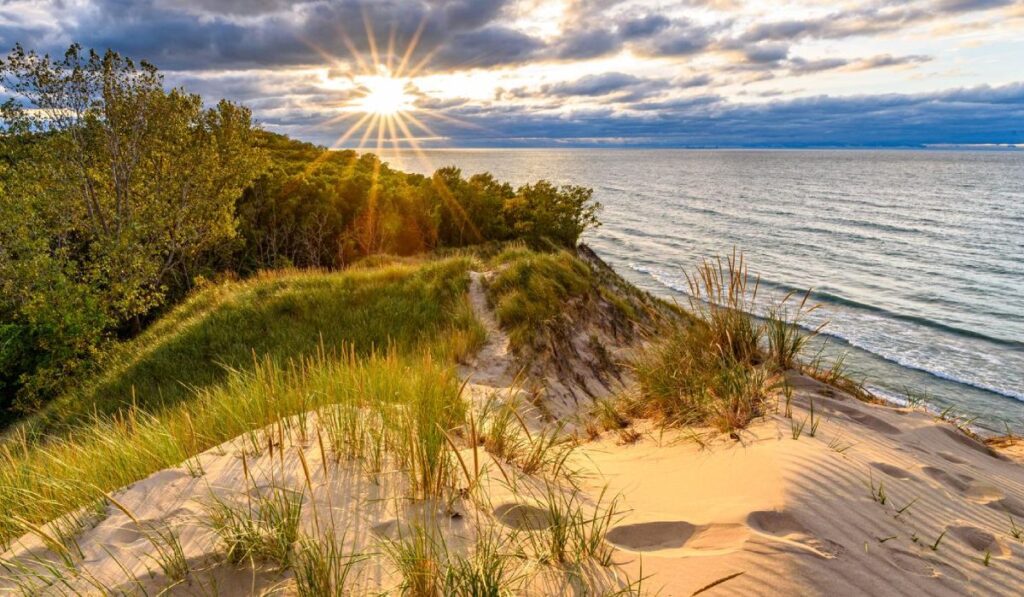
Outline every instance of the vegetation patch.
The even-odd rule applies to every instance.
[[[47,422],[69,423],[95,412],[110,414],[134,404],[147,410],[158,409],[194,396],[195,390],[222,382],[232,370],[249,371],[263,356],[278,362],[301,359],[324,347],[334,348],[344,346],[361,355],[393,346],[402,354],[426,347],[456,359],[474,351],[483,341],[484,332],[474,318],[466,299],[469,259],[451,258],[414,265],[393,265],[360,268],[336,273],[287,271],[264,274],[248,281],[231,283],[202,290],[138,337],[119,347],[102,376],[94,382],[61,398],[46,414]]]
[[[583,298],[595,288],[590,267],[565,250],[549,253],[536,252],[520,247],[513,247],[499,254],[494,260],[499,269],[497,274],[488,286],[488,296],[494,307],[498,321],[507,332],[514,347],[532,346],[540,333],[566,310],[570,301]]]
[[[765,322],[751,317],[758,290],[758,279],[750,277],[742,256],[734,255],[729,259],[702,262],[694,274],[688,276],[693,321],[672,326],[661,341],[653,343],[636,360],[634,367],[639,384],[640,397],[634,406],[639,412],[659,416],[673,424],[712,426],[724,432],[731,432],[744,427],[755,417],[762,413],[767,400],[780,383],[782,370],[795,359],[804,342],[792,338],[788,334],[799,334],[793,322],[776,319],[787,310],[774,308]]]

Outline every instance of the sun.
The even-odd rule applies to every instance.
[[[352,107],[356,110],[365,113],[383,116],[388,116],[412,110],[413,106],[413,100],[406,92],[408,79],[393,77],[389,74],[379,74],[381,75],[363,76],[356,79],[357,84],[364,94],[354,102]]]

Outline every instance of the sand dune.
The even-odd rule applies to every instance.
[[[596,567],[588,591],[637,590],[636,579],[643,578],[642,592],[663,595],[1019,595],[1024,587],[1024,548],[1016,525],[1024,525],[1024,467],[926,412],[867,404],[807,377],[795,376],[792,419],[772,411],[739,435],[739,441],[703,429],[663,429],[648,421],[633,421],[633,429],[639,434],[624,445],[620,433],[610,432],[580,443],[568,463],[580,472],[581,494],[559,486],[560,497],[552,498],[537,476],[524,473],[500,459],[464,445],[459,455],[482,470],[471,499],[409,502],[403,478],[393,472],[368,473],[356,463],[331,459],[310,435],[281,434],[285,441],[269,450],[254,451],[243,437],[203,453],[187,467],[161,471],[116,493],[95,522],[78,537],[80,577],[42,589],[43,580],[54,580],[45,563],[59,560],[39,534],[25,536],[3,555],[5,561],[23,566],[8,573],[39,576],[41,593],[98,592],[97,585],[153,594],[167,586],[154,557],[156,531],[169,526],[178,532],[192,572],[171,594],[239,594],[294,591],[292,573],[271,565],[235,565],[224,562],[217,535],[208,526],[211,499],[243,505],[281,487],[303,493],[302,529],[340,537],[347,551],[374,554],[353,566],[359,593],[395,590],[399,572],[381,555],[381,543],[411,534],[413,522],[429,521],[442,531],[451,551],[469,554],[476,540],[491,527],[539,537],[552,525],[544,504],[549,499],[576,500],[598,510],[610,495],[619,499],[604,540],[611,566]],[[475,409],[495,395],[501,401],[516,396],[507,340],[490,314],[475,275],[471,299],[490,336],[476,360],[461,369]],[[538,572],[525,589],[532,594],[582,594],[581,586],[557,565]],[[542,431],[545,423],[534,416],[529,427]]]
[[[951,594],[1019,594],[1024,584],[1024,549],[1011,531],[1023,515],[1024,469],[927,413],[865,404],[805,378],[795,396],[794,420],[808,418],[811,399],[821,422],[813,438],[806,431],[794,441],[790,420],[776,414],[751,427],[740,442],[718,439],[703,447],[681,431],[666,434],[651,428],[636,445],[620,446],[611,438],[582,449],[614,491],[622,492],[627,513],[607,537],[637,571],[641,567],[667,595],[688,595],[722,578],[737,575],[709,590],[706,594],[839,594],[846,595]]]

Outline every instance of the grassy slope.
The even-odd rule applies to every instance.
[[[460,257],[412,263],[374,265],[336,273],[282,272],[204,289],[153,326],[143,336],[123,346],[106,371],[91,385],[63,398],[42,420],[13,431],[0,445],[0,543],[27,530],[22,520],[37,524],[102,498],[102,494],[179,463],[205,449],[287,417],[326,406],[349,403],[369,405],[418,404],[430,396],[433,411],[459,404],[454,361],[476,350],[484,339],[484,331],[473,315],[467,299],[469,259]],[[69,425],[67,432],[53,434],[55,420]],[[433,414],[424,426],[431,435],[436,429]],[[38,438],[31,433],[51,431]]]
[[[119,348],[104,372],[94,382],[63,397],[46,414],[48,421],[70,422],[92,412],[111,413],[134,403],[148,409],[170,405],[194,395],[194,390],[221,383],[231,369],[250,370],[255,357],[269,357],[274,360],[297,359],[315,352],[321,343],[328,348],[351,346],[359,355],[392,344],[403,354],[445,336],[444,349],[462,353],[482,335],[465,301],[469,263],[467,259],[451,258],[432,262],[391,264],[353,269],[338,273],[281,272],[264,274],[254,279],[210,287],[199,292],[148,329],[143,335]]]

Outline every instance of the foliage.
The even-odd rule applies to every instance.
[[[259,134],[259,144],[270,156],[270,167],[242,196],[238,203],[239,229],[245,243],[236,263],[242,271],[286,265],[305,267],[342,267],[370,254],[410,255],[444,247],[461,247],[485,242],[523,239],[535,246],[575,246],[584,230],[597,225],[596,213],[601,206],[591,201],[590,190],[579,187],[556,187],[544,181],[515,189],[485,173],[463,178],[460,169],[445,166],[429,177],[396,171],[371,154],[358,154],[352,150],[333,151],[268,133]]]
[[[42,56],[17,46],[0,62],[0,82],[13,95],[0,109],[0,317],[0,413],[34,410],[90,375],[114,338],[133,337],[204,279],[284,267],[343,268],[374,254],[409,256],[443,248],[522,239],[534,246],[574,246],[587,228],[596,226],[598,208],[588,189],[540,182],[515,189],[485,173],[465,178],[456,167],[441,168],[430,177],[396,171],[371,154],[331,150],[256,129],[248,110],[225,101],[205,110],[201,97],[180,89],[164,90],[161,74],[148,62],[138,64],[111,51],[101,54],[73,45],[61,59]]]
[[[148,62],[138,65],[110,50],[103,55],[72,45],[61,60],[16,48],[0,63],[0,82],[14,95],[0,109],[5,136],[3,149],[8,163],[0,207],[0,311],[5,326],[0,360],[7,385],[24,385],[22,399],[47,394],[85,359],[91,359],[106,333],[134,324],[171,296],[180,295],[209,254],[222,250],[234,235],[233,203],[260,166],[260,154],[254,147],[250,111],[225,101],[205,110],[200,97],[180,90],[164,91],[160,74]],[[19,372],[21,379],[11,379],[11,372]]]
[[[693,322],[672,326],[661,340],[644,350],[634,364],[640,388],[640,410],[663,416],[672,423],[711,425],[726,433],[742,428],[762,412],[766,400],[777,384],[777,372],[780,362],[766,358],[761,343],[766,328],[792,330],[795,321],[774,321],[774,317],[783,316],[787,311],[775,309],[772,323],[767,324],[750,317],[758,289],[756,279],[753,286],[742,255],[735,254],[725,260],[703,261],[693,275],[688,275],[692,310],[697,316]],[[789,342],[786,355],[794,360],[804,344]],[[769,341],[769,353],[777,354],[782,348]],[[806,313],[802,302],[798,314]]]
[[[600,225],[596,215],[601,207],[599,203],[592,202],[592,189],[578,186],[566,186],[559,188],[546,181],[540,181],[532,185],[525,185],[505,204],[505,212],[515,237],[523,239],[535,246],[541,246],[546,239],[562,246],[573,247],[584,230]]]

